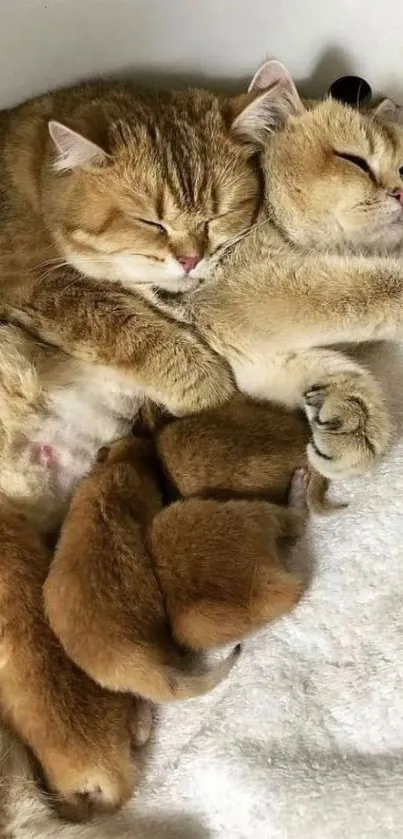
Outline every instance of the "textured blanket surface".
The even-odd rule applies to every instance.
[[[58,837],[65,839],[229,839],[375,839],[403,836],[403,444],[399,428],[394,448],[375,474],[344,483],[333,490],[336,497],[350,502],[347,510],[328,518],[311,520],[305,538],[295,551],[290,561],[305,570],[309,580],[307,593],[294,613],[247,642],[240,662],[228,681],[205,699],[166,708],[160,716],[142,787],[133,803],[117,817],[85,827],[56,825],[22,776],[9,782],[4,789],[15,839]],[[403,413],[403,358],[396,347],[378,347],[369,351],[370,364],[384,382],[398,419]],[[14,756],[13,750],[4,758],[6,771],[11,772]]]

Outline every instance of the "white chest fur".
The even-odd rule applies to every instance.
[[[79,376],[73,384],[57,387],[46,393],[44,409],[35,413],[24,430],[25,441],[14,450],[12,460],[5,464],[0,476],[0,489],[17,502],[42,531],[49,531],[59,526],[73,492],[80,479],[89,471],[100,447],[129,432],[133,420],[143,400],[143,393],[123,377],[107,368],[83,364]]]

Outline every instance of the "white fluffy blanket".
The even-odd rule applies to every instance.
[[[57,826],[28,790],[22,796],[22,777],[7,791],[14,838],[111,839],[309,839],[384,839],[403,835],[403,448],[400,441],[375,474],[337,487],[337,497],[349,500],[350,508],[331,518],[311,520],[305,541],[297,549],[292,561],[306,569],[311,581],[305,597],[293,614],[246,642],[243,657],[229,681],[204,700],[170,707],[162,713],[143,785],[132,805],[115,818],[88,827]],[[381,370],[398,415],[403,412],[402,360],[396,348],[379,347],[372,351],[372,366]],[[13,759],[9,755],[5,763],[10,770]]]

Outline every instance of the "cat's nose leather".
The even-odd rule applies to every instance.
[[[187,274],[196,267],[200,260],[200,256],[196,254],[192,255],[185,256],[177,258],[180,264],[181,264]]]
[[[396,189],[392,192],[392,196],[398,200],[400,204],[402,204],[403,206],[403,190],[401,189]]]

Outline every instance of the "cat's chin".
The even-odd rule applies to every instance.
[[[165,280],[155,281],[153,284],[154,288],[162,292],[175,293],[186,293],[195,290],[200,284],[200,280],[187,275],[186,276],[176,281],[172,280],[164,281]]]
[[[385,253],[389,253],[402,250],[403,246],[403,226],[401,222],[400,223],[390,224],[371,233],[356,244],[357,249],[369,254]],[[354,245],[354,240],[352,244]]]
[[[140,286],[154,286],[170,292],[184,292],[192,289],[198,284],[198,280],[185,272],[175,259],[163,262],[142,257],[135,257],[124,254],[95,254],[93,258],[83,254],[65,245],[63,249],[68,262],[82,274],[97,279],[120,283],[128,289],[133,289]]]

